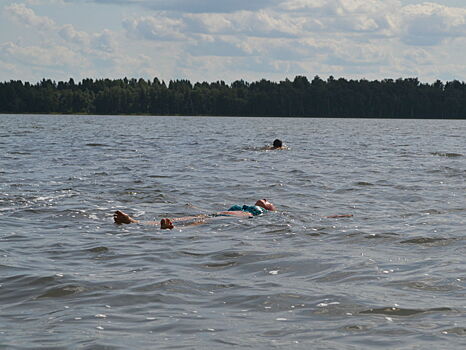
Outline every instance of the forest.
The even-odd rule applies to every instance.
[[[384,118],[438,118],[461,119],[466,117],[466,84],[457,80],[445,82],[438,80],[432,84],[420,82],[417,78],[384,79],[379,81],[338,79],[331,76],[325,81],[316,75],[310,82],[306,76],[297,76],[292,80],[286,79],[277,83],[264,79],[254,82],[239,80],[227,85],[224,81],[192,83],[188,80],[172,80],[167,83],[156,78],[151,81],[143,79],[84,79],[77,83],[72,79],[57,82],[46,78],[35,84],[19,81],[0,82],[0,113],[74,114],[127,115],[141,114],[147,115],[224,116],[327,117]]]

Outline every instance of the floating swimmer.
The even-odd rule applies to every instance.
[[[134,219],[127,214],[119,210],[115,211],[113,216],[115,224],[129,224],[133,223],[157,226],[159,224],[161,229],[172,229],[175,227],[174,223],[181,226],[193,226],[203,224],[208,221],[225,217],[250,218],[263,215],[268,211],[275,211],[277,210],[274,204],[265,199],[260,199],[253,206],[243,205],[234,205],[226,211],[217,212],[212,214],[201,214],[193,216],[188,216],[176,218],[163,218],[160,222],[152,221],[142,221]],[[325,216],[325,218],[348,218],[354,216],[351,214],[341,214],[335,215]]]
[[[150,225],[160,225],[160,229],[172,229],[175,227],[174,223],[184,226],[189,226],[202,224],[209,220],[222,217],[227,217],[250,218],[262,215],[268,211],[276,211],[276,207],[270,202],[265,199],[260,199],[253,206],[243,205],[234,205],[226,211],[223,211],[208,215],[204,214],[177,218],[165,218],[161,219],[160,223],[155,221],[141,221],[133,219],[127,214],[119,210],[114,213],[113,217],[116,224],[127,224],[136,223]]]

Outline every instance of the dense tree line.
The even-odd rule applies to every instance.
[[[78,83],[71,79],[67,82],[57,82],[45,79],[35,84],[19,81],[0,82],[0,113],[45,113],[122,114],[246,116],[373,117],[414,118],[466,118],[466,83],[457,81],[445,82],[437,81],[432,84],[422,83],[416,78],[377,81],[336,79],[331,76],[326,81],[317,76],[310,82],[305,76],[297,76],[292,80],[273,82],[265,79],[250,83],[240,80],[229,85],[222,81],[209,83],[205,82],[192,84],[189,80],[172,80],[168,84],[156,78],[151,81],[140,79],[85,79]]]

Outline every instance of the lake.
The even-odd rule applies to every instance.
[[[334,119],[190,117],[0,115],[0,278],[0,348],[11,349],[310,349],[463,349],[466,345],[466,288],[465,237],[466,121],[442,120]],[[113,224],[113,211],[122,209],[140,221],[224,211],[234,204],[253,204],[259,198],[268,198],[279,210],[251,219],[224,218],[201,225],[162,230],[155,226]],[[276,138],[282,139],[289,149],[272,151],[262,149]],[[348,218],[326,218],[336,214],[353,214]]]

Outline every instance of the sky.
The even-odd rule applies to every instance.
[[[413,0],[73,0],[0,0],[0,81],[18,80],[36,82],[45,78],[57,81],[109,78],[142,78],[151,80],[156,77],[162,80],[188,79],[194,82],[223,80],[229,83],[237,80],[256,81],[262,79],[279,81],[301,75],[311,78],[317,75],[324,79],[332,75],[336,78],[377,80],[417,77],[423,82],[466,80],[466,0],[433,0],[429,2]]]

